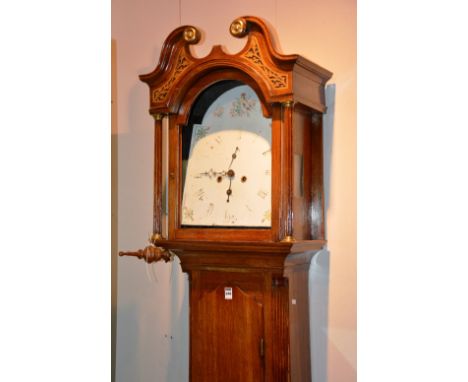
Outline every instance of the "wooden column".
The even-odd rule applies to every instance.
[[[285,211],[283,214],[283,219],[285,219],[285,223],[284,238],[281,240],[287,242],[294,241],[293,224],[293,208],[292,203],[293,181],[292,160],[293,162],[292,121],[292,113],[293,101],[287,101],[282,104],[282,119],[281,117],[282,125],[282,148],[281,152],[282,162],[281,170],[283,174],[282,183],[284,188],[283,197],[283,207]]]
[[[162,137],[162,122],[163,114],[159,113],[154,115],[155,120],[154,135],[154,174],[153,185],[154,189],[153,210],[153,238],[160,238],[162,233],[162,188],[163,184],[162,177]]]

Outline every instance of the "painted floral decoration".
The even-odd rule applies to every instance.
[[[252,111],[256,104],[256,100],[254,99],[249,98],[246,93],[241,93],[239,97],[233,101],[230,113],[232,117],[237,117],[248,116],[250,115],[250,111]]]
[[[224,108],[222,106],[218,106],[213,112],[213,115],[218,118],[221,118],[224,112]]]
[[[207,136],[208,133],[210,129],[210,127],[199,125],[201,126],[198,126],[196,131],[195,134],[197,141]]]

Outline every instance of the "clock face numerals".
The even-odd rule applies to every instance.
[[[193,125],[182,196],[182,211],[181,215],[182,225],[211,227],[215,226],[242,227],[271,227],[271,120],[263,116],[259,99],[250,86],[242,85],[226,91],[213,102],[207,110],[201,123]]]

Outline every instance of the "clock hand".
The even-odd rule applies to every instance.
[[[202,172],[196,175],[196,178],[200,178],[203,176],[207,176],[210,178],[217,176],[224,176],[233,177],[234,175],[234,171],[230,169],[234,160],[235,158],[236,160],[237,155],[236,155],[240,148],[236,147],[235,151],[232,155],[232,158],[228,168],[228,171],[215,171],[211,169],[208,171]]]
[[[228,168],[228,171],[231,167],[233,162],[236,158],[237,157],[237,153],[239,150],[239,149],[237,146],[236,148],[233,154],[232,153],[232,158]]]
[[[232,182],[232,178],[230,176],[229,180],[230,184],[229,182],[229,187],[227,191],[226,190],[227,197],[227,201],[225,201],[229,203],[229,200],[232,193],[231,186]]]
[[[211,179],[212,177],[221,176],[226,176],[228,172],[224,171],[219,171],[219,172],[212,170],[214,169],[209,169],[211,170],[200,173],[195,176],[196,178],[200,178],[203,176],[207,176]]]
[[[227,202],[229,202],[230,197],[232,193],[232,189],[231,188],[232,184],[232,180],[235,175],[235,173],[231,168],[232,165],[237,156],[237,151],[238,153],[239,149],[240,148],[236,147],[234,152],[231,157],[232,157],[231,161],[228,168],[227,175],[229,178],[229,187],[226,193],[228,197],[227,198]]]
[[[236,147],[234,152],[231,157],[231,161],[228,168],[228,171],[220,171],[218,172],[211,169],[208,171],[203,172],[196,175],[196,178],[200,178],[203,176],[207,176],[211,179],[213,177],[217,177],[217,181],[221,183],[222,177],[227,176],[229,179],[229,187],[226,193],[228,195],[227,202],[229,202],[230,197],[232,193],[232,179],[234,178],[235,174],[234,170],[230,169],[233,163],[237,156],[237,152],[239,151],[239,147]],[[241,181],[245,182],[246,178],[244,176]]]
[[[235,174],[235,173],[231,168],[226,174],[229,178],[229,187],[226,193],[228,195],[227,202],[229,202],[230,196],[232,193],[231,187],[232,183],[232,179],[234,178]],[[242,176],[241,178],[241,182],[244,183],[247,181],[247,177],[246,176]]]

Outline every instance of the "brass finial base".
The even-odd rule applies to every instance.
[[[153,114],[154,119],[158,121],[163,119],[164,115],[165,114],[159,113],[155,113],[157,114]]]
[[[289,236],[285,236],[281,241],[282,242],[296,242],[296,240],[293,236],[287,235]]]
[[[231,23],[230,28],[230,33],[235,37],[239,37],[237,38],[243,37],[246,35],[247,31],[247,23],[245,19],[243,18],[238,18]]]
[[[199,42],[201,34],[200,33],[198,29],[192,26],[187,26],[184,31],[183,33],[183,37],[186,42],[190,44],[195,44]]]
[[[163,239],[163,236],[159,233],[155,233],[150,237],[149,242],[153,244],[154,244],[158,243],[156,242]]]

